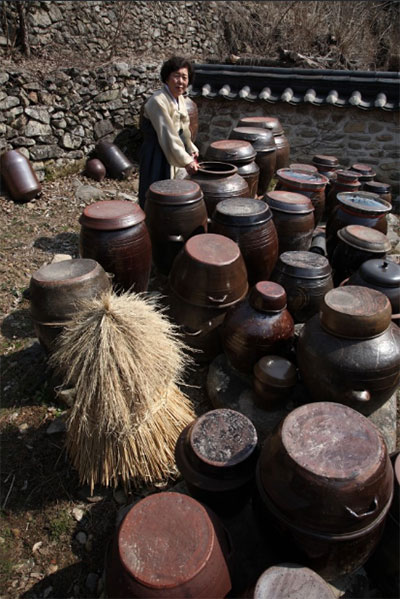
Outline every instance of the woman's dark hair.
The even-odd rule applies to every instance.
[[[194,75],[194,68],[191,62],[183,57],[178,56],[174,56],[169,59],[163,63],[160,74],[162,82],[166,83],[168,78],[171,73],[178,70],[182,68],[188,68],[189,84],[192,83]]]

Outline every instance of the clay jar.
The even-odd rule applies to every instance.
[[[93,298],[110,288],[110,280],[103,268],[96,261],[89,259],[71,259],[48,265],[42,267],[32,275],[29,286],[31,315],[37,336],[46,351],[51,352],[56,338],[78,310],[80,301]]]
[[[387,223],[386,216],[391,210],[391,204],[382,199],[376,194],[365,192],[345,192],[337,194],[337,205],[332,212],[326,224],[326,236],[328,257],[331,258],[334,250],[338,241],[337,235],[337,231],[348,225],[361,225],[369,227],[379,231],[385,234],[387,233]]]
[[[287,560],[295,557],[297,561],[310,567],[327,580],[332,580],[342,575],[350,574],[363,565],[378,543],[390,505],[393,493],[393,474],[385,443],[379,431],[367,418],[348,407],[336,403],[318,402],[304,405],[290,412],[266,440],[262,449],[256,472],[257,487],[261,501],[259,514],[271,519],[282,540],[282,550]],[[310,367],[318,371],[317,365],[311,362]]]
[[[253,285],[259,281],[268,279],[276,263],[278,255],[278,238],[270,209],[263,201],[250,198],[238,198],[222,201],[216,206],[210,228],[211,232],[229,237],[238,244],[246,265],[249,284]]]
[[[243,117],[239,122],[237,127],[251,127],[264,128],[270,130],[273,134],[276,147],[276,165],[275,169],[285,168],[289,165],[290,146],[289,142],[285,134],[280,121],[277,117],[261,116],[254,116],[252,117]]]
[[[9,150],[2,154],[0,160],[0,170],[3,181],[6,185],[12,199],[18,202],[27,202],[36,197],[41,193],[42,188],[36,174],[27,158],[16,150]]]
[[[359,285],[368,287],[384,293],[388,298],[391,304],[392,310],[392,319],[398,324],[400,324],[400,265],[388,260],[380,259],[371,259],[362,263],[356,272],[348,280],[348,285]]]
[[[283,286],[287,294],[287,306],[296,323],[306,322],[312,316],[318,312],[323,298],[327,291],[331,290],[333,287],[331,268],[327,259],[323,256],[307,251],[288,251],[280,255],[278,259],[277,264],[271,276],[271,280],[276,282]]]
[[[106,567],[106,596],[120,599],[139,598],[173,598],[196,597],[205,599],[210,597],[221,598],[225,597],[231,589],[231,580],[227,563],[229,549],[226,534],[218,518],[198,502],[189,496],[173,492],[163,492],[148,496],[138,502],[129,510],[121,524],[108,556]]]
[[[365,184],[374,180],[376,174],[371,166],[363,163],[356,163],[351,166],[351,170],[352,170],[359,174],[357,175],[361,185],[360,190],[365,191]]]
[[[337,194],[346,191],[356,192],[360,190],[361,184],[358,178],[358,173],[351,170],[338,170],[335,176],[331,178],[330,190],[326,197],[325,212],[324,211],[325,220],[327,220],[337,204]]]
[[[95,158],[87,159],[84,172],[85,176],[100,182],[103,180],[106,174],[106,169],[103,163],[99,159]]]
[[[292,163],[288,166],[290,170],[296,170],[302,172],[314,173],[318,172],[318,170],[315,166],[304,163]]]
[[[374,193],[380,196],[384,200],[392,204],[391,186],[386,183],[375,181],[370,181],[365,183],[363,190],[367,192]]]
[[[314,208],[310,199],[304,195],[286,191],[270,191],[265,194],[264,199],[268,204],[271,209],[275,226],[277,231],[279,243],[279,253],[295,250],[309,250],[314,229]]]
[[[288,360],[280,356],[271,355],[262,357],[255,365],[253,371],[253,388],[255,392],[254,403],[259,407],[266,410],[275,409],[281,409],[286,400],[289,398],[297,382],[297,375],[295,366]]]
[[[116,289],[128,290],[132,288],[136,292],[147,291],[151,265],[151,240],[145,222],[145,214],[137,204],[127,201],[117,200],[95,202],[84,209],[79,221],[81,225],[80,240],[80,253],[83,258],[91,258],[98,261],[106,271],[114,275],[113,284]]]
[[[382,232],[360,225],[348,225],[337,232],[338,241],[332,256],[331,261],[334,285],[337,286],[343,281],[357,271],[362,263],[373,258],[384,258],[386,254],[391,248],[391,244],[388,238]]]
[[[238,174],[238,168],[234,165],[221,162],[208,161],[199,163],[199,170],[189,178],[198,184],[203,192],[209,218],[211,217],[217,204],[222,200],[237,197],[249,197],[249,188],[245,179]]]
[[[127,178],[133,169],[133,165],[116,144],[103,140],[98,142],[95,148],[95,154],[105,166],[108,174],[112,177],[119,179],[123,179]]]
[[[189,118],[190,123],[189,125],[191,136],[192,141],[195,142],[197,136],[198,130],[198,109],[197,105],[189,96],[185,96],[185,102]]]
[[[309,197],[314,208],[314,227],[318,225],[324,211],[325,201],[325,188],[328,182],[327,177],[318,173],[309,173],[287,169],[281,169],[277,171],[276,175],[280,184],[280,190],[288,191],[298,193]]]
[[[222,516],[232,515],[240,511],[249,498],[253,488],[256,462],[258,457],[257,436],[255,427],[247,417],[236,411],[228,409],[217,409],[206,413],[184,429],[178,439],[175,451],[176,464],[185,481],[190,493],[198,500],[204,503]]]
[[[266,192],[273,177],[276,167],[276,147],[273,135],[269,130],[260,128],[250,127],[235,127],[230,134],[230,139],[236,139],[249,141],[256,151],[256,162],[260,169],[257,194],[261,196]]]
[[[332,290],[326,294],[321,305],[320,313],[309,320],[301,332],[297,348],[297,359],[301,376],[312,398],[316,401],[323,397],[328,401],[344,403],[366,414],[370,414],[388,400],[397,388],[400,378],[400,329],[391,322],[391,305],[387,297],[381,292],[362,286],[343,286]]]
[[[232,164],[238,168],[238,174],[244,178],[248,184],[250,197],[256,197],[257,193],[260,169],[255,161],[256,155],[256,151],[250,143],[244,140],[219,140],[211,143],[208,147],[205,155],[205,159],[211,161],[217,161]]]
[[[182,248],[186,240],[194,235],[207,232],[207,212],[202,192],[198,184],[189,180],[170,179],[152,183],[147,191],[145,204],[146,222],[151,238],[153,262],[161,273],[168,275],[176,255]]]
[[[262,357],[270,354],[289,355],[293,346],[294,332],[294,324],[293,319],[286,308],[286,293],[281,285],[268,281],[260,281],[252,289],[249,298],[227,311],[221,330],[223,349],[231,365],[240,372],[251,373],[257,361]]]

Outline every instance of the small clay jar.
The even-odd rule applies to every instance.
[[[377,194],[384,200],[392,204],[391,186],[386,183],[373,180],[365,183],[364,186],[364,191]]]
[[[106,271],[114,275],[113,284],[116,289],[128,290],[133,288],[135,292],[147,291],[151,266],[151,241],[145,221],[145,212],[135,203],[122,200],[98,201],[86,207],[79,219],[81,225],[80,240],[80,255],[84,258],[91,258],[98,261]]]
[[[279,253],[294,250],[309,250],[314,229],[314,208],[310,199],[304,195],[281,190],[274,190],[266,193],[264,197],[272,212],[274,222],[278,236],[279,246]]]
[[[361,184],[358,179],[358,173],[350,170],[338,170],[334,176],[330,179],[330,190],[326,197],[326,201],[324,215],[326,221],[337,204],[337,193],[349,191],[355,192],[360,190]]]
[[[249,297],[227,312],[221,329],[222,345],[231,365],[240,372],[251,373],[257,361],[263,356],[273,354],[289,356],[293,347],[294,333],[294,322],[286,307],[286,293],[281,285],[268,281],[260,281],[250,291]]]
[[[258,441],[256,429],[252,423],[245,415],[230,409],[215,409],[201,416],[183,430],[178,439],[175,450],[176,464],[192,496],[208,506],[221,516],[230,516],[241,510],[253,491],[255,469],[258,453]]]
[[[332,255],[331,262],[334,285],[337,286],[343,281],[357,271],[362,263],[373,258],[384,258],[391,247],[389,239],[382,233],[371,228],[360,225],[348,225],[337,232],[338,242]]]
[[[290,145],[280,121],[277,117],[263,116],[254,116],[252,117],[244,117],[238,122],[238,127],[251,127],[264,128],[270,130],[273,134],[276,147],[276,170],[287,167],[289,163],[290,149]]]
[[[283,286],[286,291],[288,309],[296,323],[305,322],[319,311],[325,293],[333,288],[332,272],[328,260],[323,256],[307,251],[289,251],[280,255],[270,279]]]
[[[12,199],[18,202],[27,202],[40,195],[42,188],[36,174],[27,158],[17,150],[10,150],[3,153],[0,158],[0,171],[3,181],[6,185]]]
[[[197,105],[189,96],[185,96],[185,102],[190,122],[189,125],[191,136],[192,141],[195,142],[197,136],[198,130],[198,109]]]
[[[106,173],[106,169],[103,163],[99,159],[95,158],[92,158],[87,160],[85,167],[84,174],[87,177],[100,182],[105,178]]]
[[[205,154],[205,159],[209,161],[226,162],[224,163],[232,164],[238,168],[238,174],[244,178],[248,184],[250,197],[256,197],[257,193],[260,169],[255,160],[257,154],[250,142],[243,140],[235,140],[229,139],[214,141],[209,145]]]
[[[230,238],[238,244],[247,268],[249,285],[251,286],[261,280],[268,280],[278,258],[278,238],[271,211],[265,202],[251,198],[238,198],[221,201],[215,208],[210,227],[210,231]]]
[[[119,179],[123,179],[127,178],[133,169],[133,165],[116,144],[103,140],[98,142],[94,151],[96,156],[105,166],[108,174],[112,177]]]
[[[387,296],[391,304],[392,310],[392,320],[400,325],[400,265],[385,259],[371,259],[362,263],[358,269],[349,279],[347,283],[350,285],[364,286],[381,292]]]
[[[293,192],[305,195],[310,198],[314,209],[314,227],[318,225],[323,215],[325,203],[325,188],[328,182],[327,178],[319,173],[310,173],[299,171],[295,171],[288,169],[281,169],[277,171],[276,175],[280,184],[280,190]]]
[[[336,156],[330,155],[314,155],[312,162],[320,173],[325,175],[330,180],[340,168],[339,162]]]
[[[376,174],[371,166],[363,163],[356,163],[351,166],[351,170],[352,170],[358,173],[358,178],[361,185],[360,190],[363,191],[365,190],[365,184],[374,180]]]
[[[253,388],[255,392],[254,402],[259,408],[267,410],[282,408],[282,407],[293,391],[297,382],[297,376],[296,369],[292,362],[280,356],[270,355],[261,358],[255,365],[253,371]]]
[[[271,131],[265,129],[253,127],[235,127],[230,134],[230,139],[238,139],[250,142],[256,151],[256,162],[260,169],[257,194],[261,196],[265,194],[273,177],[276,167],[276,148],[275,139]]]

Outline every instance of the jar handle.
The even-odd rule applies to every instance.
[[[352,390],[345,393],[345,398],[348,400],[363,403],[370,401],[371,397],[370,392],[366,390]]]
[[[375,496],[373,500],[373,507],[365,512],[359,513],[356,512],[347,506],[345,506],[346,511],[353,517],[357,519],[361,519],[369,516],[374,514],[377,511],[378,507],[378,498]]]
[[[208,299],[213,303],[219,304],[224,302],[227,299],[228,295],[226,294],[221,298],[217,298],[210,296],[208,296]]]
[[[178,243],[184,243],[185,241],[183,235],[168,235],[168,241]]]
[[[181,328],[182,331],[185,335],[194,337],[199,335],[203,332],[200,328],[200,330],[191,330],[183,326]]]

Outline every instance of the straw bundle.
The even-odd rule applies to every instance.
[[[79,475],[81,483],[88,483],[92,490],[96,483],[116,486],[121,481],[126,490],[141,484],[158,481],[171,474],[174,463],[174,447],[181,430],[195,418],[190,402],[177,386],[187,360],[183,344],[178,338],[174,327],[158,309],[156,302],[133,293],[115,294],[108,290],[102,296],[83,301],[79,311],[60,337],[50,362],[63,377],[63,385],[75,387],[75,399],[67,421],[67,451]]]

